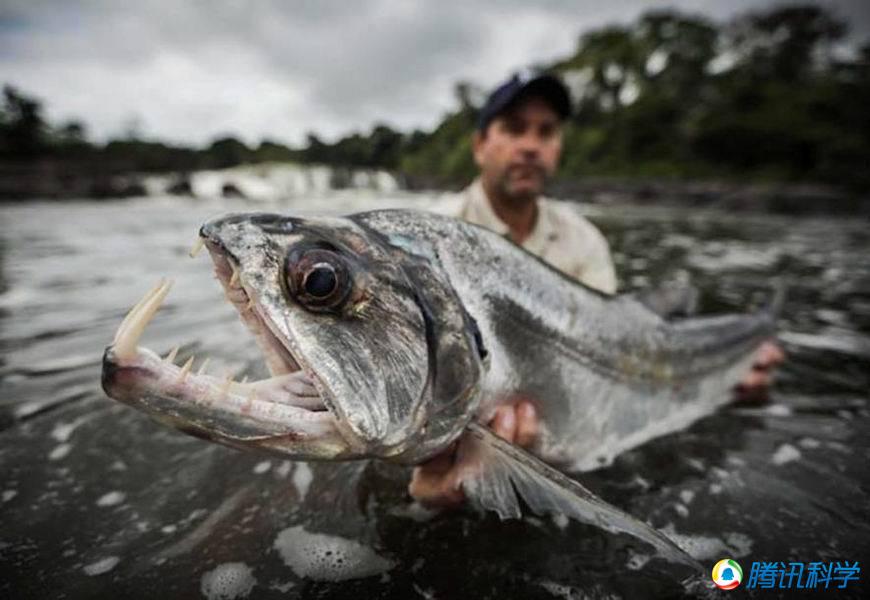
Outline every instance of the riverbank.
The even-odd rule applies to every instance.
[[[440,181],[412,178],[384,170],[283,163],[246,164],[230,168],[184,172],[147,173],[130,171],[122,164],[101,164],[46,160],[33,163],[0,163],[0,201],[90,199],[120,199],[132,197],[172,195],[209,198],[219,197],[240,198],[265,202],[323,194],[334,190],[363,189],[386,193],[399,190],[444,192],[461,189],[461,184],[448,185]],[[709,208],[724,210],[799,215],[853,215],[870,216],[870,195],[853,193],[830,185],[805,183],[741,183],[729,181],[642,180],[591,177],[582,179],[556,178],[547,193],[558,198],[600,205],[646,205]]]

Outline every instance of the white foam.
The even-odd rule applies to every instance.
[[[727,555],[739,558],[745,556],[750,552],[752,545],[752,540],[744,534],[732,532],[724,534],[725,541],[719,538],[710,536],[682,534],[675,532],[672,524],[662,530],[675,544],[696,559],[710,559]]]
[[[292,467],[292,462],[288,460],[284,460],[277,468],[276,466],[275,472],[278,476],[282,478],[286,478],[289,474]]]
[[[126,495],[122,492],[117,491],[113,491],[103,495],[97,500],[96,504],[99,506],[113,506],[119,504],[124,501]]]
[[[7,502],[11,500],[18,494],[17,490],[5,490],[2,494],[2,502]]]
[[[644,554],[632,552],[630,550],[630,556],[626,563],[626,567],[631,570],[640,570],[648,563],[652,556]]]
[[[725,533],[725,541],[732,549],[732,556],[740,558],[748,555],[751,551],[753,543],[752,539],[744,534],[735,532]]]
[[[295,587],[295,583],[291,581],[286,582],[275,582],[269,585],[269,589],[273,589],[278,591],[282,593],[286,593],[287,592],[294,587]]]
[[[82,416],[69,423],[56,423],[50,435],[57,441],[63,443],[68,441],[72,434],[78,427],[92,418],[91,416]]]
[[[298,462],[292,476],[292,481],[299,494],[300,500],[305,498],[313,478],[313,475],[310,468],[306,462]]]
[[[257,582],[252,569],[242,562],[233,562],[219,565],[214,569],[203,574],[201,581],[201,592],[209,600],[230,600],[247,597],[251,592]]]
[[[281,531],[272,546],[278,551],[286,565],[290,567],[297,576],[322,581],[339,581],[365,577],[385,572],[394,567],[395,562],[379,555],[372,549],[356,541],[324,534],[307,532],[302,526],[294,526]]]
[[[262,461],[255,466],[253,470],[254,474],[263,474],[269,471],[271,467],[271,461]]]
[[[695,496],[695,492],[689,489],[680,491],[679,495],[682,502],[686,505],[691,504]]]
[[[554,597],[563,599],[564,600],[572,600],[578,597],[575,593],[575,589],[569,585],[561,584],[551,581],[542,581],[538,584]]]
[[[552,514],[552,520],[555,525],[560,529],[564,530],[568,526],[569,522],[569,518],[565,515],[560,513]]]
[[[795,447],[789,444],[782,444],[775,452],[772,456],[771,460],[775,465],[780,465],[800,459],[802,455],[800,451]]]
[[[689,515],[689,510],[684,504],[680,503],[674,503],[674,510],[680,517],[685,518]]]
[[[62,459],[68,455],[72,447],[72,445],[68,443],[62,443],[53,449],[48,456],[49,460],[58,460]]]
[[[83,567],[83,570],[87,575],[92,576],[100,575],[110,571],[119,563],[120,558],[116,556],[110,556]]]
[[[815,449],[821,447],[821,442],[813,438],[806,437],[799,440],[798,444],[802,447],[806,449]]]
[[[177,530],[177,526],[173,524],[172,524],[161,527],[161,532],[165,534],[169,534],[173,533]]]

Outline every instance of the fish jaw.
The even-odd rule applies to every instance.
[[[300,460],[335,460],[356,457],[337,430],[335,417],[324,405],[307,375],[289,363],[284,371],[262,381],[242,383],[206,374],[203,367],[192,373],[193,357],[180,367],[173,362],[175,351],[165,360],[152,351],[137,345],[138,339],[168,293],[170,282],[161,282],[136,305],[122,323],[112,344],[106,348],[103,358],[102,387],[110,397],[143,411],[162,423],[192,435],[237,448],[273,451]]]
[[[270,354],[281,356],[280,363],[293,363],[309,376],[348,444],[359,454],[392,460],[411,446],[416,446],[425,421],[427,360],[423,319],[405,297],[406,318],[396,327],[386,328],[392,303],[368,292],[370,257],[352,223],[344,219],[301,219],[265,213],[223,215],[204,223],[199,232],[227,296],[257,340],[271,368]],[[344,253],[340,257],[354,288],[342,308],[324,313],[308,310],[288,288],[286,270],[294,252],[305,252],[320,245],[332,234],[351,236],[356,245],[343,238],[334,240]],[[370,341],[380,348],[375,351],[368,345]],[[401,362],[402,369],[389,369]]]

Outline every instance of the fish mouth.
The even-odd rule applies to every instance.
[[[177,346],[164,359],[151,350],[137,345],[146,327],[160,308],[172,285],[171,280],[162,280],[134,306],[119,326],[113,342],[104,353],[102,383],[107,395],[143,410],[159,420],[193,435],[234,446],[258,446],[307,459],[332,459],[346,456],[349,450],[338,430],[336,419],[327,402],[328,392],[314,371],[295,358],[288,348],[292,346],[259,308],[253,291],[246,287],[240,275],[238,263],[218,241],[200,237],[191,253],[192,257],[205,245],[213,261],[216,278],[263,353],[271,377],[258,381],[235,381],[230,377],[207,374],[208,357],[195,372],[193,355],[181,366],[175,364]]]

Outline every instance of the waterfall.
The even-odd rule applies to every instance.
[[[303,165],[288,163],[262,163],[264,164],[243,165],[224,169],[195,171],[182,175],[161,174],[144,176],[142,183],[148,195],[182,194],[200,198],[230,197],[235,196],[258,202],[269,202],[300,197],[313,197],[327,195],[337,190],[367,190],[385,193],[394,192],[400,189],[399,183],[394,175],[388,171],[376,169],[332,167],[323,165]]]

